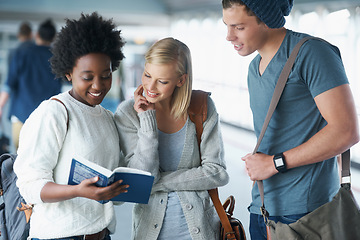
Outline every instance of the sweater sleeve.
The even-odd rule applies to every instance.
[[[47,100],[40,104],[38,108],[34,111],[26,121],[23,126],[20,134],[18,154],[17,158],[14,164],[14,170],[18,177],[17,184],[21,194],[27,202],[33,204],[42,203],[40,193],[44,185],[48,182],[53,182],[53,170],[57,164],[59,153],[65,137],[67,129],[66,123],[67,119],[66,109],[61,104],[51,100]]]
[[[222,186],[227,184],[229,180],[229,177],[226,171],[226,167],[224,157],[224,150],[222,138],[219,121],[219,116],[215,108],[215,106],[211,98],[208,98],[208,114],[207,119],[204,123],[203,133],[201,139],[200,152],[201,150],[201,163],[199,164],[199,156],[195,153],[199,152],[195,134],[191,134],[191,136],[185,144],[185,147],[183,155],[187,158],[185,162],[192,162],[193,167],[181,167],[177,170],[172,172],[163,172],[159,181],[153,187],[153,192],[160,191],[170,192],[171,191],[189,191],[206,190]],[[195,132],[195,125],[192,123],[192,133]]]
[[[157,181],[159,174],[158,137],[156,118],[155,114],[155,110],[149,110],[138,114],[133,108],[134,100],[129,100],[122,103],[118,108],[114,116],[120,139],[120,145],[124,155],[124,162],[122,165],[143,170],[148,171],[155,177],[155,181]]]

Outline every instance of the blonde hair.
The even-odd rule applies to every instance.
[[[171,106],[171,114],[176,118],[185,117],[190,103],[192,90],[192,69],[191,56],[189,48],[182,42],[176,39],[169,37],[170,38],[165,38],[158,41],[152,45],[145,55],[145,63],[158,64],[165,64],[176,63],[177,69],[179,76],[186,74],[185,83],[180,87],[176,87],[172,95]]]

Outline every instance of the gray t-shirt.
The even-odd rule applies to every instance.
[[[191,238],[184,214],[181,206],[179,198],[176,192],[169,192],[168,197],[167,205],[165,215],[163,222],[162,228],[159,234],[158,240],[173,238],[175,235],[177,240],[191,240]],[[169,134],[163,132],[159,130],[158,132],[159,148],[159,154],[160,168],[162,172],[171,171],[176,171],[178,167],[184,146],[185,137],[188,120],[181,130],[175,133]]]
[[[320,113],[313,99],[318,95],[332,88],[348,83],[344,68],[338,48],[319,40],[308,40],[300,50],[278,105],[273,115],[258,151],[271,155],[289,150],[304,143],[324,127],[327,123]],[[265,205],[271,216],[279,216],[306,213],[312,211],[321,205],[329,201],[335,195],[339,184],[336,158],[332,158],[325,161],[292,169],[284,173],[279,173],[264,181],[265,195]],[[286,61],[292,50],[299,40],[308,35],[288,30],[282,44],[262,75],[259,74],[260,54],[254,58],[249,67],[248,82],[250,97],[250,105],[253,113],[255,134],[259,136],[277,80]],[[253,200],[249,208],[249,212],[260,214],[261,201],[257,185],[255,185],[252,192]]]

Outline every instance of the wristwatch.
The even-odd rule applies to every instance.
[[[277,153],[279,154],[275,154],[273,159],[275,167],[280,173],[283,173],[287,171],[287,169],[284,155],[282,154],[284,153]]]

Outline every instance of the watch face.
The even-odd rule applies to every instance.
[[[283,153],[280,153],[275,155],[273,160],[274,162],[275,167],[279,172],[283,173],[287,171],[286,163],[284,158]]]
[[[279,159],[274,159],[275,164],[276,168],[284,166],[284,162],[282,158],[277,158]]]

